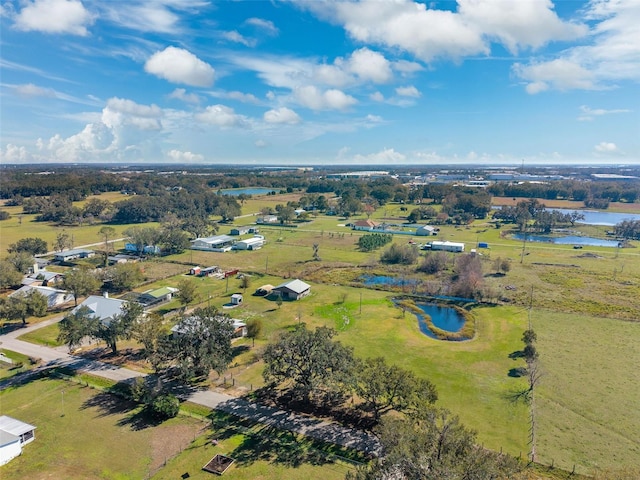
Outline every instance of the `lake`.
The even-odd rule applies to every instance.
[[[246,187],[248,188],[226,189],[220,190],[223,195],[237,196],[241,194],[250,195],[264,195],[274,191],[278,193],[279,189],[260,187]]]
[[[640,221],[640,214],[621,213],[613,212],[607,212],[591,210],[554,209],[547,209],[547,210],[560,212],[564,214],[569,214],[575,211],[577,211],[585,216],[584,220],[580,220],[576,223],[590,225],[613,226],[625,220],[636,220]]]

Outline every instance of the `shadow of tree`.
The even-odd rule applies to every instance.
[[[512,403],[517,403],[521,401],[528,405],[531,399],[531,392],[528,387],[523,389],[512,390],[503,394],[504,398]]]
[[[520,378],[526,376],[527,372],[525,367],[517,367],[515,368],[511,368],[508,373],[508,376],[512,378]]]
[[[512,352],[507,356],[511,359],[516,360],[520,358],[524,358],[524,351],[520,350]]]

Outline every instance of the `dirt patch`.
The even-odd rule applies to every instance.
[[[150,473],[153,474],[163,467],[165,463],[189,446],[197,437],[204,433],[207,427],[204,423],[190,419],[189,423],[182,423],[178,425],[168,426],[159,429],[155,429],[151,441],[151,456]]]

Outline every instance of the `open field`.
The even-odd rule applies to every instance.
[[[439,390],[439,405],[451,409],[466,425],[477,430],[479,441],[487,447],[516,455],[528,453],[528,405],[512,401],[513,394],[525,387],[525,380],[508,376],[509,370],[525,363],[508,357],[523,347],[520,338],[527,325],[527,307],[531,304],[545,375],[536,397],[538,454],[541,461],[571,469],[574,464],[585,474],[595,467],[633,466],[638,455],[640,421],[631,403],[639,396],[637,372],[630,370],[640,337],[640,251],[636,248],[585,247],[577,251],[570,246],[518,241],[485,219],[468,226],[444,226],[436,237],[394,236],[397,245],[439,239],[465,242],[468,250],[480,242],[489,242],[490,249],[481,249],[485,278],[500,299],[499,305],[473,308],[479,330],[476,338],[467,342],[442,342],[421,335],[415,317],[392,306],[390,292],[363,288],[357,277],[368,271],[392,274],[424,281],[434,280],[410,267],[390,267],[378,264],[380,251],[365,253],[356,250],[357,239],[366,232],[354,232],[343,224],[356,220],[320,215],[291,228],[268,226],[260,227],[268,242],[261,250],[221,253],[193,251],[142,263],[150,283],[135,289],[141,291],[161,286],[176,286],[180,279],[189,278],[197,285],[200,305],[211,304],[239,319],[261,318],[264,328],[254,347],[241,351],[225,376],[235,380],[228,392],[241,393],[262,385],[260,350],[278,331],[302,321],[312,327],[324,325],[338,329],[337,339],[353,347],[359,357],[380,355],[433,381]],[[280,307],[273,301],[251,295],[261,284],[279,285],[285,278],[300,278],[312,284],[312,295],[299,302],[286,302]],[[225,279],[186,277],[189,265],[214,266],[251,274],[251,284],[245,293],[236,278]],[[242,213],[249,214],[297,198],[299,194],[252,198],[245,203]],[[389,205],[375,211],[371,218],[401,223],[399,205]],[[296,478],[301,470],[269,470],[253,470],[241,479],[255,476]],[[511,270],[505,275],[496,275],[493,263],[498,257],[511,260]],[[576,225],[575,230],[590,236],[604,236],[606,228]],[[243,307],[223,309],[233,293],[244,293]],[[47,328],[30,341],[45,342],[58,335],[55,328]],[[168,313],[180,307],[176,300],[159,308],[160,313]],[[255,216],[237,218],[233,226],[253,224]],[[318,245],[321,261],[312,261],[314,243]],[[228,233],[232,225],[221,225],[219,233]],[[186,463],[199,463],[200,457],[195,456]],[[237,439],[228,444],[227,449],[236,448]],[[241,340],[236,345],[251,345],[249,340]],[[624,378],[617,384],[610,383],[615,378]]]
[[[2,480],[40,479],[61,478],[68,479],[142,479],[162,466],[164,462],[189,445],[203,428],[202,422],[191,418],[179,417],[158,425],[146,421],[139,413],[139,408],[112,395],[64,381],[44,378],[32,381],[18,388],[10,388],[0,393],[1,412],[36,426],[35,441],[24,447],[22,455],[2,468]]]
[[[547,463],[553,460],[562,468],[571,470],[573,464],[580,466],[585,473],[597,468],[614,468],[618,466],[637,466],[640,455],[640,410],[637,405],[640,394],[640,351],[637,346],[640,335],[640,323],[537,310],[532,311],[533,326],[537,333],[543,376],[535,398],[535,406],[539,424],[537,446],[540,460]]]
[[[574,209],[579,210],[584,209],[584,202],[579,201],[561,200],[557,200],[537,199],[548,208],[555,208]],[[629,213],[640,213],[640,203],[633,203],[611,202],[606,210],[610,212]],[[528,200],[527,198],[517,197],[492,197],[492,204],[496,206],[500,206],[504,205],[509,206],[515,206],[519,201]]]

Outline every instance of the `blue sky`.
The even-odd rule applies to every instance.
[[[423,2],[404,0],[319,1],[91,0],[0,0],[0,163],[93,162],[212,164],[216,163],[255,164],[501,164],[640,163],[640,0],[470,0]]]

